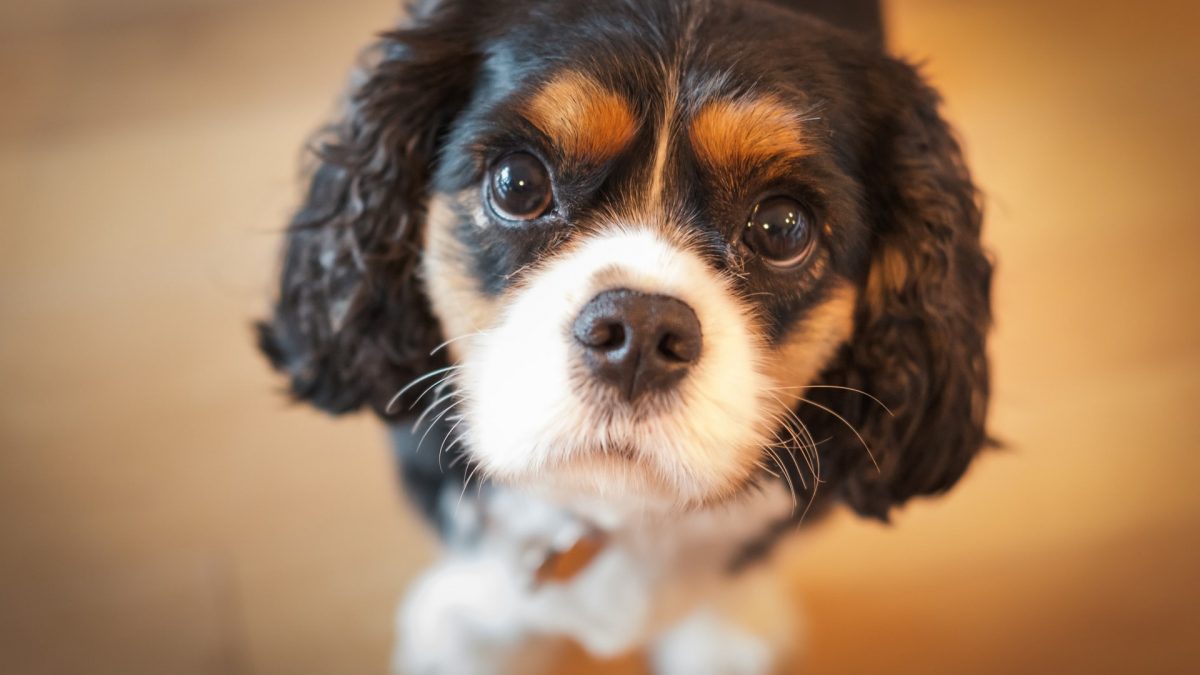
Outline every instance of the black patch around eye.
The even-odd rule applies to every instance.
[[[572,229],[558,216],[551,215],[536,223],[524,226],[504,225],[495,218],[482,227],[471,217],[468,206],[461,205],[453,235],[460,243],[470,262],[471,274],[482,293],[494,297],[504,292],[521,271],[542,260],[558,245],[570,238]]]

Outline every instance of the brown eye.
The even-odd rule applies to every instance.
[[[552,194],[550,177],[545,166],[531,154],[521,152],[508,155],[495,164],[492,169],[489,180],[491,202],[494,209],[503,218],[516,221],[526,221],[535,219],[542,215],[550,203]]]
[[[791,268],[803,262],[811,252],[815,239],[815,230],[804,207],[793,198],[777,196],[761,200],[751,212],[743,239],[746,246],[770,265],[779,268]]]

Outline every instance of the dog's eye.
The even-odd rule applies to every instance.
[[[804,207],[793,198],[776,196],[761,200],[751,212],[743,238],[745,245],[772,266],[779,268],[791,268],[804,261],[811,252],[815,241],[815,230]]]
[[[518,152],[506,156],[493,166],[489,180],[491,204],[500,216],[510,220],[525,221],[536,219],[543,214],[550,203],[552,194],[550,177],[546,168],[537,158],[528,153]]]

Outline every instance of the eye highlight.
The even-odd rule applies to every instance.
[[[795,199],[783,196],[773,196],[758,202],[749,216],[743,236],[743,243],[753,252],[774,268],[789,269],[803,263],[813,250],[816,238],[816,230],[806,209]]]
[[[547,210],[552,198],[552,182],[547,169],[541,161],[529,153],[517,152],[503,157],[492,167],[488,180],[490,202],[494,211],[503,218],[514,221],[529,221],[538,218]]]

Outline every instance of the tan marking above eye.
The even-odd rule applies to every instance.
[[[611,157],[623,149],[636,132],[637,124],[633,110],[629,102],[586,75],[575,71],[567,71],[556,76],[547,83],[533,96],[525,111],[531,123],[555,142],[567,155],[594,160],[603,160]]]
[[[693,119],[690,126],[690,139],[700,160],[712,170],[743,171],[761,161],[794,159],[810,154],[810,148],[806,145],[796,111],[774,97],[769,96],[745,100],[721,100],[706,104]]]

